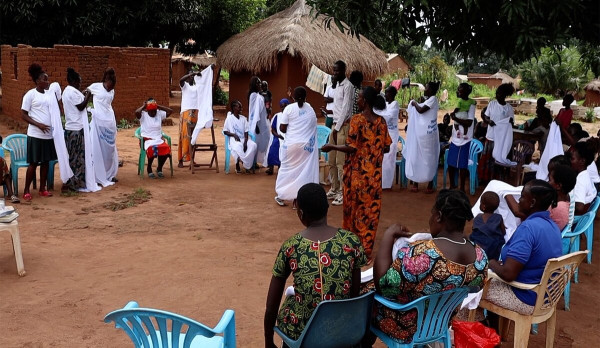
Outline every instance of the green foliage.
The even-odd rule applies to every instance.
[[[229,71],[225,69],[221,69],[220,77],[222,81],[228,81],[230,80],[230,76]]]
[[[123,118],[121,119],[120,119],[117,125],[117,128],[118,130],[129,129],[133,127],[133,124],[128,121],[127,119]]]
[[[217,86],[213,94],[213,105],[228,105],[228,101],[229,97],[228,93],[224,92],[219,86]]]
[[[420,64],[414,67],[414,70],[411,74],[411,81],[418,82],[424,85],[430,81],[439,81],[443,84],[449,77],[450,69],[448,65],[442,60],[440,56],[435,56],[428,61]],[[440,90],[442,89],[440,85]]]
[[[585,118],[586,122],[591,122],[591,123],[595,122],[595,117],[593,108],[588,108],[585,113]]]
[[[544,48],[538,58],[533,58],[519,66],[519,71],[522,77],[521,86],[531,93],[542,93],[551,94],[557,96],[562,96],[568,91],[579,91],[583,86],[592,77],[587,75],[587,71],[581,63],[581,56],[577,49],[572,47],[556,51],[549,48]]]

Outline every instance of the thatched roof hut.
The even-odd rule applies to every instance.
[[[587,107],[591,107],[600,106],[600,79],[594,79],[587,84],[584,88],[585,92],[586,92],[585,97],[585,101],[583,105]]]
[[[217,49],[217,65],[230,71],[230,99],[239,99],[245,102],[250,76],[255,75],[268,82],[275,101],[286,96],[287,88],[305,84],[306,78],[312,65],[328,73],[332,73],[332,66],[335,61],[342,60],[347,63],[348,71],[359,70],[363,72],[366,81],[373,79],[387,71],[388,65],[385,54],[366,38],[362,36],[358,38],[350,36],[347,31],[343,33],[333,24],[329,30],[324,25],[325,16],[320,15],[315,18],[313,9],[302,0],[298,0],[289,8],[273,15],[252,26],[243,32],[230,38]],[[308,99],[315,106],[321,106],[322,98],[315,100],[318,96],[309,92]],[[275,112],[279,107],[275,106]]]
[[[482,84],[486,85],[491,88],[497,88],[501,84],[510,83],[517,89],[519,88],[519,84],[520,80],[513,78],[507,74],[501,71],[494,74],[469,73],[467,76],[468,81],[477,84]]]

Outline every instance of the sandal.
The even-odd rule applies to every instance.
[[[45,197],[52,197],[53,195],[50,191],[46,190],[42,191],[40,191],[39,194],[40,196]]]
[[[162,171],[158,171],[157,174],[158,178],[164,178],[164,175]]]
[[[10,198],[12,203],[20,203],[20,202],[19,198],[15,195],[13,194]]]
[[[152,172],[148,174],[148,177],[152,179],[155,179],[156,177],[156,175]]]
[[[413,187],[410,188],[410,192],[415,193],[419,192],[418,191],[418,188],[413,186]]]
[[[435,192],[436,190],[432,188],[427,188],[425,191],[426,194],[431,194]]]
[[[32,195],[30,193],[26,193],[23,195],[23,199],[26,201],[31,201],[32,199]]]

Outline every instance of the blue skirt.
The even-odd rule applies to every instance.
[[[268,151],[267,164],[269,166],[280,166],[279,151],[280,143],[280,139],[276,137],[273,137],[273,140],[270,147]]]
[[[450,166],[461,169],[467,169],[468,165],[470,146],[470,141],[462,146],[457,146],[453,143],[450,143],[450,147],[449,147],[447,160],[448,166]]]

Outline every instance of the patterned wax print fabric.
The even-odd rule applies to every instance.
[[[382,188],[382,165],[384,154],[384,148],[390,146],[392,142],[388,132],[388,128],[384,118],[379,116],[371,123],[361,114],[357,114],[352,117],[346,142],[348,146],[355,148],[356,152],[347,155],[344,167],[343,218],[343,228],[356,233],[360,238],[368,257],[371,256],[380,215]]]
[[[86,188],[85,175],[85,154],[84,133],[84,129],[75,131],[71,130],[65,130],[65,139],[66,145],[69,155],[69,165],[74,174],[66,184],[73,189]]]
[[[190,161],[191,155],[190,156],[191,141],[192,135],[198,120],[198,110],[194,109],[190,109],[192,110],[187,110],[181,113],[180,119],[179,132],[178,160],[179,161]]]
[[[465,265],[459,264],[447,259],[437,247],[433,240],[416,241],[398,251],[398,255],[387,272],[379,281],[380,288],[383,296],[400,303],[408,303],[420,297],[463,286],[475,287],[481,289],[487,276],[488,260],[482,248],[475,246],[476,260],[471,264]],[[391,310],[378,304],[375,310],[372,324],[391,337],[405,343],[410,342],[416,331],[417,309],[405,312]]]
[[[293,273],[293,283],[295,295],[287,297],[282,304],[277,319],[277,326],[290,338],[297,339],[301,334],[313,311],[322,300],[349,299],[352,282],[352,272],[366,264],[366,258],[360,241],[356,235],[340,228],[334,237],[325,241],[312,241],[297,234],[283,243],[279,252],[272,272],[275,277],[286,278]]]

